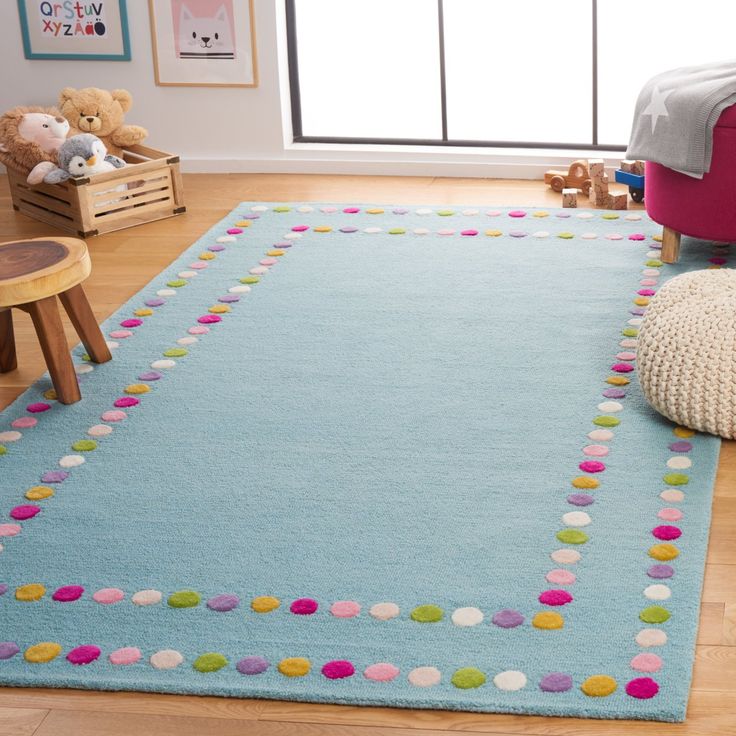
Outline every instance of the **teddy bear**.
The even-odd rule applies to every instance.
[[[60,94],[59,101],[60,112],[71,124],[71,134],[92,133],[102,140],[110,154],[122,157],[123,149],[142,142],[148,133],[143,127],[124,124],[124,114],[132,107],[132,96],[127,90],[117,89],[110,91],[92,87],[78,90],[67,86]]]
[[[41,163],[52,168],[57,162],[57,151],[66,139],[70,128],[68,121],[62,117],[56,108],[34,107],[23,106],[11,109],[0,117],[0,162],[18,173],[28,174],[36,165]]]

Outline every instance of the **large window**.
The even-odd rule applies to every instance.
[[[509,3],[493,0],[286,0],[294,140],[298,142],[340,142],[624,150],[639,89],[650,76],[674,67],[732,58],[736,3],[719,0],[551,0],[515,0]]]

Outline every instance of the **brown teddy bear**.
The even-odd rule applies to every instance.
[[[68,87],[60,93],[59,102],[61,113],[71,124],[71,135],[82,133],[92,133],[103,141],[110,154],[121,157],[125,148],[142,142],[147,136],[147,130],[139,126],[124,124],[124,114],[132,107],[132,96],[127,90],[121,89],[109,91],[92,87],[78,90]]]

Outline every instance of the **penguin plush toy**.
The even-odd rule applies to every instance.
[[[105,145],[99,138],[88,133],[71,136],[60,147],[57,154],[59,166],[45,175],[44,182],[52,184],[63,182],[71,178],[82,178],[124,167],[126,163],[121,159],[112,155],[108,155]]]

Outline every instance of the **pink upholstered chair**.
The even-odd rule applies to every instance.
[[[663,225],[662,260],[668,263],[675,263],[679,257],[680,239],[682,234],[702,239],[726,242],[736,241],[736,105],[728,108],[722,113],[714,130],[711,169],[701,180],[687,176],[655,163],[646,162],[646,209],[651,218]]]

